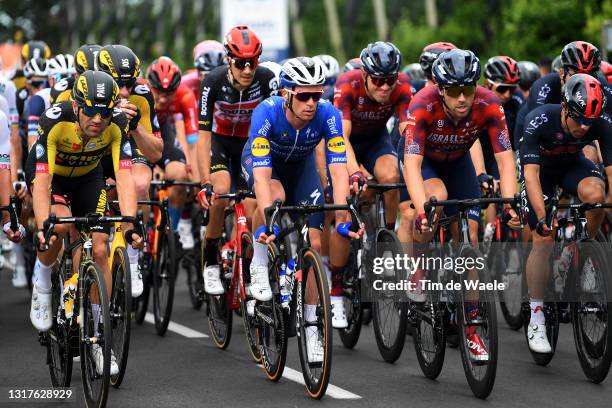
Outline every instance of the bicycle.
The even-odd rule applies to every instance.
[[[494,198],[438,201],[433,197],[424,205],[429,225],[433,226],[436,206],[457,206],[459,211],[458,216],[444,219],[444,223],[448,224],[458,220],[460,236],[458,242],[450,248],[432,246],[426,251],[427,255],[424,259],[443,259],[446,264],[446,258],[472,260],[472,267],[460,274],[459,288],[456,287],[454,280],[443,266],[432,266],[424,269],[425,275],[430,282],[440,283],[438,286],[430,285],[434,290],[427,290],[425,303],[410,303],[409,316],[415,328],[414,339],[415,351],[422,371],[427,378],[434,379],[440,374],[444,360],[447,328],[449,323],[456,319],[463,368],[470,388],[476,397],[484,399],[491,393],[495,381],[498,356],[498,343],[497,320],[494,294],[485,288],[492,282],[484,256],[478,248],[471,245],[469,237],[468,218],[468,208],[485,204],[510,204],[517,213],[522,224],[522,214],[519,210],[520,200],[518,195],[511,199],[503,198]],[[488,359],[472,361],[469,348],[474,345],[468,336],[478,333],[488,351]],[[486,286],[473,285],[476,280]],[[451,289],[447,286],[449,282],[453,284]],[[467,305],[472,310],[466,310]]]
[[[276,225],[282,213],[292,213],[298,218],[290,228],[282,227],[275,240],[280,243],[281,253],[275,243],[268,244],[270,280],[273,296],[272,300],[267,302],[256,302],[254,313],[263,368],[268,378],[273,381],[278,381],[282,376],[286,359],[288,337],[297,336],[300,362],[307,392],[311,398],[318,399],[324,397],[329,381],[331,368],[332,346],[331,308],[328,283],[320,255],[309,246],[306,214],[324,211],[349,210],[351,215],[352,223],[351,229],[356,231],[362,223],[357,212],[354,199],[347,197],[347,205],[318,205],[282,206],[281,200],[276,200],[271,207],[265,209],[266,235],[272,234],[272,225]],[[281,295],[280,268],[287,270],[290,259],[285,253],[290,249],[284,247],[284,237],[294,231],[298,231],[297,254],[295,260],[295,272],[285,277],[284,289],[293,294],[283,302]],[[322,362],[308,362],[307,346],[308,336],[314,335],[318,335],[323,346]],[[310,295],[309,299],[316,298],[316,321],[312,322],[306,321],[304,309],[307,289]]]
[[[587,220],[585,214],[587,210],[612,208],[612,204],[591,203],[559,204],[560,192],[558,188],[550,204],[550,213],[547,218],[548,225],[553,225],[558,209],[568,209],[566,216],[558,220],[558,226],[554,238],[556,244],[552,252],[553,268],[555,259],[568,258],[562,260],[566,268],[563,272],[558,262],[556,266],[558,273],[549,283],[543,309],[546,321],[546,331],[552,350],[548,355],[530,351],[536,364],[544,366],[549,364],[555,353],[560,323],[564,321],[564,314],[568,314],[572,324],[576,350],[584,374],[592,383],[600,383],[605,379],[609,371],[612,359],[612,324],[610,314],[612,307],[612,284],[608,275],[609,265],[608,256],[601,246],[599,242],[588,237],[586,228]],[[530,308],[527,298],[523,304],[523,317],[526,323],[530,322]],[[528,323],[524,330],[527,337]]]
[[[52,315],[53,323],[50,330],[39,334],[39,343],[47,348],[47,360],[53,387],[68,387],[71,383],[73,356],[80,356],[81,376],[86,405],[90,407],[105,407],[108,394],[110,375],[112,337],[110,309],[105,280],[101,270],[94,260],[91,227],[118,222],[128,222],[136,225],[136,217],[117,216],[107,217],[95,214],[83,217],[59,217],[51,213],[44,226],[46,243],[41,249],[47,250],[49,240],[54,233],[54,226],[62,224],[75,224],[80,237],[71,243],[66,236],[64,251],[52,272]],[[63,296],[64,283],[75,278],[72,264],[73,252],[82,245],[81,257],[76,274],[76,287]],[[101,376],[97,372],[92,353],[93,345],[99,345],[103,354],[104,365]],[[97,297],[100,307],[100,320],[97,328],[95,328],[91,296]]]
[[[225,291],[223,295],[207,295],[208,309],[208,320],[213,340],[218,348],[223,349],[228,347],[231,339],[232,329],[232,312],[240,310],[242,315],[245,332],[250,353],[255,362],[261,362],[261,356],[258,349],[255,319],[252,313],[247,312],[247,302],[255,302],[245,289],[245,285],[250,283],[249,265],[253,255],[253,238],[248,228],[247,223],[246,211],[242,201],[248,198],[255,198],[254,193],[249,191],[239,191],[235,193],[223,194],[212,193],[211,197],[216,200],[221,199],[233,200],[232,210],[226,210],[226,217],[233,217],[236,228],[236,238],[229,240],[232,251],[221,258],[220,267],[221,278]],[[204,226],[208,223],[208,211],[204,217]],[[202,266],[205,267],[205,262],[202,258]]]

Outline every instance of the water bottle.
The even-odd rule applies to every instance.
[[[64,282],[63,293],[63,301],[66,319],[71,319],[73,314],[75,295],[78,282],[78,274],[74,273],[71,277]]]
[[[279,280],[281,295],[281,306],[284,308],[289,308],[289,304],[291,300],[291,296],[293,285],[293,275],[295,267],[295,259],[290,259],[286,265],[284,263],[281,267],[280,276],[280,282]]]

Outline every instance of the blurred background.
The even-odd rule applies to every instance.
[[[578,39],[593,42],[609,59],[612,49],[612,21],[612,0],[292,0],[4,0],[0,0],[0,49],[6,66],[13,63],[12,53],[16,50],[15,62],[19,60],[18,55],[20,45],[31,39],[45,40],[54,52],[73,52],[82,43],[119,43],[130,46],[145,63],[162,54],[169,55],[184,68],[192,66],[192,49],[197,42],[206,39],[222,40],[222,34],[235,24],[248,24],[257,32],[264,45],[264,58],[277,60],[296,55],[332,54],[341,62],[356,56],[367,43],[378,40],[389,40],[395,43],[403,53],[403,63],[416,62],[424,45],[438,41],[450,41],[460,47],[474,50],[483,62],[492,55],[508,55],[518,60],[531,60],[537,62],[545,58],[555,58],[566,43]]]

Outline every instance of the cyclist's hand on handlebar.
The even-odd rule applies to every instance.
[[[25,235],[26,233],[24,226],[18,223],[18,227],[17,231],[13,231],[11,228],[11,224],[12,223],[8,222],[3,225],[3,229],[7,236],[10,241],[17,243],[21,241]]]
[[[17,197],[21,200],[22,200],[26,197],[27,191],[26,185],[25,181],[17,181],[13,182],[13,188]]]
[[[504,214],[505,218],[506,218],[510,217],[508,221],[507,222],[508,227],[512,229],[519,229],[521,228],[520,221],[519,217],[515,210],[511,208],[507,208],[506,210],[505,208]]]
[[[274,225],[273,226],[272,230],[273,233],[269,235],[266,234],[266,229],[265,225],[261,225],[261,226],[257,228],[254,235],[256,242],[263,244],[268,244],[274,241],[274,240],[279,233],[280,231],[278,226]]]
[[[349,182],[351,190],[356,193],[362,192],[367,190],[367,179],[362,171],[357,171],[349,176]]]
[[[352,225],[352,220],[347,222],[338,224],[336,227],[336,230],[340,236],[349,239],[359,239],[364,234],[365,228],[363,222],[357,231],[351,231],[350,229]]]
[[[135,230],[131,229],[125,232],[125,239],[128,244],[132,246],[132,248],[137,249],[142,249],[144,246],[144,241],[143,237]]]
[[[58,237],[55,233],[51,235],[51,236],[48,243],[46,242],[45,235],[45,230],[41,229],[39,230],[38,230],[35,237],[36,239],[35,245],[37,250],[42,252],[48,249],[44,246],[50,247],[55,243]]]
[[[427,216],[425,213],[420,213],[415,220],[414,226],[416,231],[420,233],[422,233],[429,232],[430,228],[430,227]],[[434,214],[434,220],[433,220],[435,223],[435,216]]]
[[[208,183],[204,183],[201,189],[197,195],[197,200],[202,208],[207,209],[211,206],[213,202],[212,198],[213,188],[212,184]]]
[[[541,236],[542,236],[546,237],[551,235],[553,230],[547,223],[546,218],[541,218],[538,222],[535,229],[537,233]]]

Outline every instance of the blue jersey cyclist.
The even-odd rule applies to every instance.
[[[252,222],[255,232],[254,255],[250,268],[251,280],[250,293],[256,300],[267,301],[272,297],[268,276],[267,244],[273,240],[274,236],[266,236],[263,223],[263,210],[271,205],[275,199],[280,199],[289,204],[324,204],[323,188],[315,165],[315,150],[320,141],[324,140],[328,166],[334,193],[334,203],[343,204],[349,191],[349,177],[346,164],[346,148],[344,143],[340,113],[331,103],[321,100],[325,78],[321,64],[310,58],[301,57],[287,60],[280,75],[280,84],[283,89],[283,97],[274,96],[267,99],[256,108],[252,117],[249,134],[249,140],[245,145],[242,157],[242,169],[249,186],[256,193],[258,209]],[[348,242],[341,237],[358,238],[363,232],[362,228],[356,233],[347,231],[350,224],[347,211],[336,211],[337,234],[331,234],[337,248],[345,247],[348,252]],[[316,250],[320,251],[323,222],[323,213],[314,213],[308,219],[310,245]],[[316,333],[308,333],[308,358],[310,362],[322,361],[323,353],[322,345]],[[305,303],[306,320],[316,321],[316,307],[313,300],[306,296]],[[345,320],[343,302],[332,302],[332,320]],[[306,329],[313,332],[318,330],[315,325]],[[338,277],[332,277],[332,281],[338,281]]]

